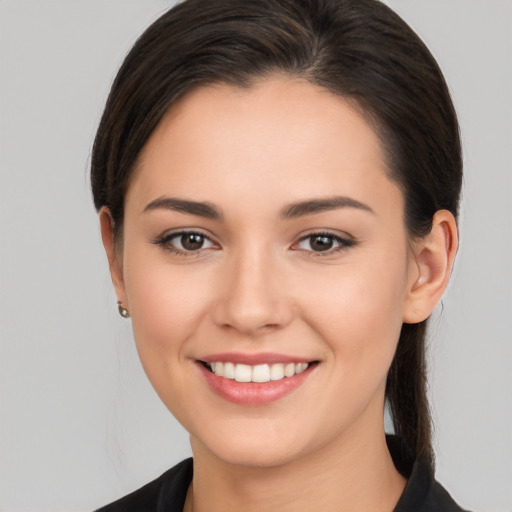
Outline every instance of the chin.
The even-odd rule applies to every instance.
[[[205,439],[198,440],[191,436],[191,441],[194,457],[207,450],[217,459],[229,465],[259,468],[268,468],[282,466],[302,456],[305,451],[305,447],[301,448],[302,442],[291,432],[287,435],[280,434],[261,429],[259,434],[253,431],[244,435],[240,435],[240,429],[236,435],[231,432],[229,436],[209,436]]]
[[[225,463],[230,465],[257,468],[269,468],[283,466],[292,461],[297,459],[299,455],[296,451],[292,452],[286,449],[280,449],[277,447],[263,446],[254,444],[251,446],[232,446],[218,453],[213,454]]]

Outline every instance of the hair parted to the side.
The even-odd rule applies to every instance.
[[[462,164],[458,123],[446,84],[437,63],[420,39],[400,17],[378,0],[186,0],[171,9],[150,26],[138,40],[124,61],[113,84],[97,133],[92,153],[91,180],[96,209],[106,206],[111,210],[117,240],[122,236],[124,199],[139,154],[160,121],[172,105],[193,88],[214,83],[225,83],[240,87],[250,87],[255,81],[276,73],[302,78],[352,102],[369,120],[379,136],[386,156],[390,175],[401,187],[405,200],[405,220],[410,237],[423,237],[430,231],[433,215],[437,210],[446,209],[457,216],[462,177]],[[413,458],[424,457],[433,465],[430,416],[426,392],[425,323],[403,325],[396,354],[388,375],[386,394],[396,432]]]

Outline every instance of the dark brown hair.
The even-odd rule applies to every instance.
[[[377,0],[186,0],[165,13],[143,33],[125,59],[112,86],[94,143],[91,170],[92,188],[96,209],[107,206],[112,214],[116,238],[122,233],[125,194],[140,152],[162,118],[173,104],[193,88],[214,83],[222,83],[249,88],[254,81],[275,73],[303,78],[351,101],[369,120],[382,141],[391,177],[402,189],[405,200],[405,221],[411,238],[425,236],[430,231],[433,215],[437,210],[446,209],[457,215],[462,176],[462,165],[458,124],[447,86],[435,59],[411,28],[389,8]],[[422,457],[433,463],[430,416],[426,392],[425,323],[403,325],[396,353],[388,374],[386,396],[396,432],[413,458]]]

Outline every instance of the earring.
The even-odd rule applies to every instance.
[[[127,309],[123,307],[120,301],[117,302],[119,314],[125,319],[130,318],[130,315]]]

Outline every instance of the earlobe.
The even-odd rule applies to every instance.
[[[456,221],[452,213],[446,210],[438,210],[433,218],[432,229],[426,237],[414,242],[410,265],[409,279],[406,298],[404,304],[403,323],[418,323],[428,318],[441,298],[448,284],[458,246],[458,233]]]
[[[119,301],[126,305],[126,298],[123,275],[121,258],[120,255],[116,249],[116,245],[114,237],[114,224],[110,210],[106,207],[102,207],[99,212],[99,216],[102,240],[108,261],[112,281]]]

